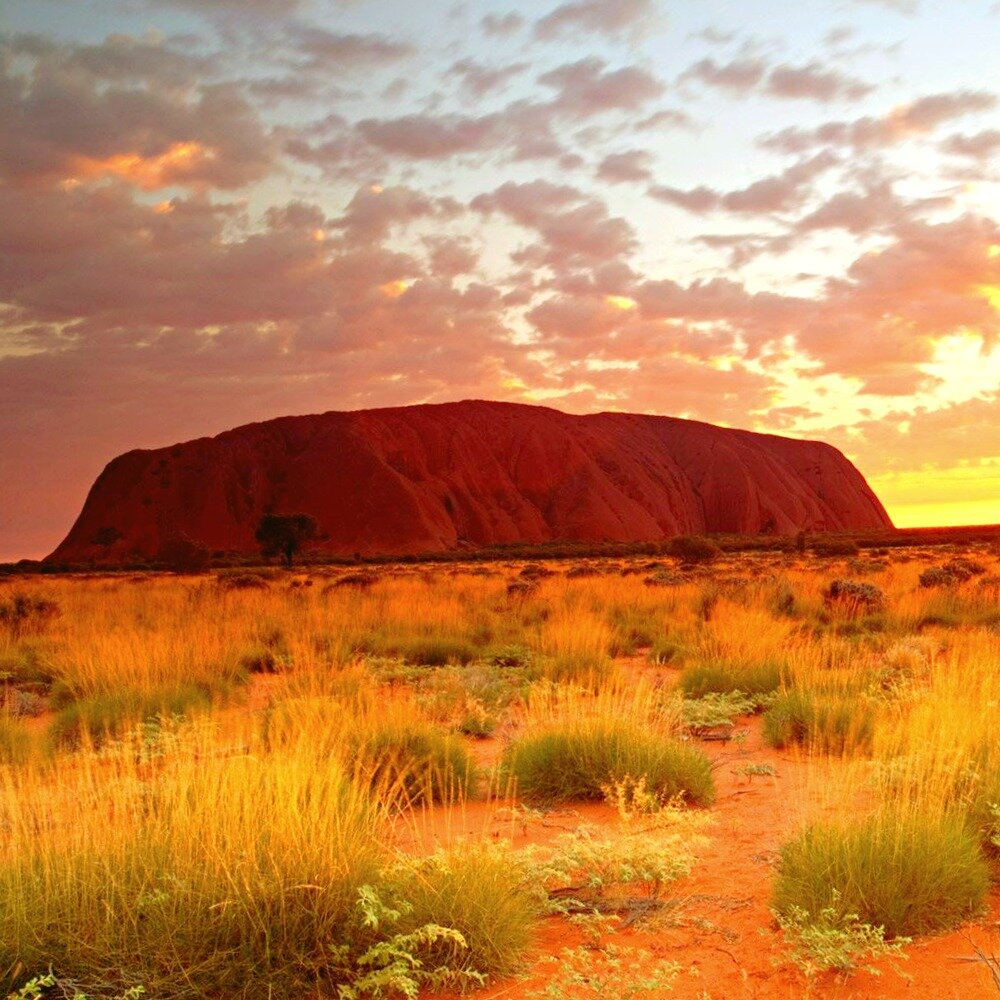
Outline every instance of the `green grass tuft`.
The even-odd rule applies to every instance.
[[[529,800],[554,801],[562,799],[600,799],[609,783],[627,778],[646,779],[646,787],[663,801],[681,793],[692,804],[707,805],[715,798],[710,761],[700,750],[658,735],[645,728],[624,720],[583,720],[578,722],[554,723],[513,743],[507,750],[501,763],[501,782],[512,782],[518,795]]]
[[[789,915],[797,908],[816,915],[833,906],[839,918],[854,913],[861,922],[884,928],[887,937],[927,933],[953,926],[980,910],[989,886],[988,868],[978,844],[962,815],[952,812],[943,815],[887,808],[854,824],[818,824],[810,827],[783,848],[774,893],[774,907],[780,914]]]

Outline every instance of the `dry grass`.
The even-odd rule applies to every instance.
[[[955,913],[968,913],[979,875],[968,851],[995,852],[1000,779],[998,632],[1000,590],[972,579],[944,589],[921,588],[919,574],[934,560],[894,552],[884,562],[769,553],[727,556],[710,570],[646,580],[660,569],[591,559],[587,574],[554,573],[508,592],[522,564],[493,566],[491,572],[389,566],[340,586],[341,574],[274,574],[245,588],[218,577],[42,578],[0,584],[0,601],[22,592],[60,611],[20,630],[0,629],[0,962],[10,988],[51,966],[98,998],[141,984],[157,996],[260,995],[289,997],[352,980],[351,957],[373,941],[358,924],[358,890],[369,883],[390,894],[404,891],[386,822],[408,780],[409,800],[504,792],[496,772],[475,786],[466,765],[470,734],[496,732],[512,747],[569,730],[588,744],[587,757],[661,765],[654,744],[671,745],[683,728],[677,681],[725,666],[726,677],[750,679],[765,668],[780,680],[770,718],[812,763],[813,777],[799,803],[803,830],[823,830],[793,842],[779,900],[788,899],[792,859],[814,905],[833,887],[809,877],[824,865],[805,850],[816,843],[848,873],[859,858],[852,829],[816,825],[836,809],[883,835],[890,857],[895,836],[921,831],[924,872],[947,868],[951,851],[962,851],[970,875]],[[487,902],[511,866],[469,854],[408,869],[419,920],[462,923],[484,966],[509,972],[525,947],[533,902],[507,909]],[[824,600],[832,579],[857,579],[885,593],[886,609],[873,614]],[[419,750],[411,777],[382,774],[386,742]],[[997,555],[980,552],[989,576],[1000,576]],[[921,915],[909,911],[900,926],[924,927]],[[615,766],[608,779],[639,778]],[[877,807],[890,798],[898,809],[891,816]],[[348,948],[334,961],[329,943]],[[434,772],[447,773],[435,792]]]

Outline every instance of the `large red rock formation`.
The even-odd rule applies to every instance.
[[[117,562],[142,557],[155,558],[182,535],[214,551],[256,552],[255,529],[264,512],[313,514],[322,529],[315,548],[334,554],[405,554],[507,543],[540,543],[554,540],[649,541],[689,532],[793,533],[799,530],[889,529],[892,523],[861,475],[839,451],[823,442],[794,440],[668,417],[613,413],[577,416],[542,407],[481,401],[280,418],[162,449],[132,451],[113,460],[96,481],[73,528],[49,560]]]

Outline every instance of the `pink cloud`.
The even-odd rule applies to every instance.
[[[649,21],[654,11],[652,0],[615,0],[614,4],[602,0],[576,0],[561,5],[539,20],[535,26],[535,34],[538,39],[551,40],[564,34],[577,33],[593,33],[613,38],[632,32]]]

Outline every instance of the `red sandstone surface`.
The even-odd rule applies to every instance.
[[[333,554],[406,554],[516,543],[559,541],[652,541],[684,533],[793,533],[799,530],[857,530],[891,528],[891,521],[860,473],[838,450],[823,442],[795,440],[668,417],[615,413],[571,415],[543,407],[482,400],[280,418],[162,449],[130,451],[113,460],[97,479],[70,534],[48,558],[59,562],[94,561],[109,563],[157,557],[169,542],[183,536],[214,551],[256,553],[255,530],[264,512],[312,514],[322,530],[314,549]]]

